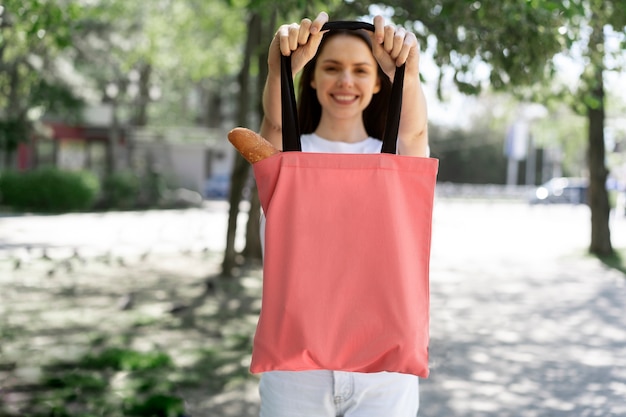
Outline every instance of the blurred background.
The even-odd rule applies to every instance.
[[[623,270],[623,250],[615,247],[615,220],[626,216],[626,23],[623,1],[507,0],[451,1],[392,0],[382,4],[373,1],[157,0],[3,0],[0,4],[0,241],[3,282],[31,307],[34,303],[11,285],[31,278],[33,287],[58,289],[72,301],[83,284],[72,272],[84,267],[80,276],[120,276],[119,268],[136,265],[125,281],[161,286],[158,276],[187,280],[192,289],[184,298],[174,286],[152,293],[180,325],[189,326],[197,307],[221,318],[206,332],[225,343],[215,351],[208,348],[200,355],[206,366],[222,370],[208,390],[216,391],[245,374],[245,359],[257,304],[241,318],[243,304],[232,305],[225,301],[242,292],[255,301],[258,295],[257,275],[261,251],[258,236],[259,204],[249,166],[229,145],[225,134],[236,125],[258,130],[269,43],[278,25],[326,10],[332,19],[370,21],[376,13],[414,32],[421,42],[421,75],[429,106],[431,156],[440,160],[437,200],[502,204],[503,209],[557,205],[577,208],[585,251]],[[101,393],[100,379],[84,374],[51,378],[48,383],[65,389],[57,413],[35,414],[52,408],[34,402],[29,415],[119,415],[101,410],[124,408],[126,415],[183,415],[179,397],[165,395],[161,375],[132,381],[129,375],[172,366],[167,356],[143,356],[136,350],[102,349],[103,335],[89,335],[87,352],[97,345],[101,356],[81,356],[80,369],[115,369],[120,387],[132,392],[121,407],[115,399],[99,397],[101,414],[80,414],[60,405],[89,391]],[[0,334],[8,358],[0,363],[0,415],[3,400],[19,411],[41,387],[41,374],[15,377],[20,361],[8,354],[8,341],[20,333],[11,318],[7,295]],[[137,297],[133,286],[108,293],[121,312],[131,308]],[[216,277],[240,278],[225,285],[226,296],[214,305],[205,301],[215,290]],[[238,330],[220,334],[220,326],[237,316]],[[150,319],[143,317],[128,324],[141,329]],[[182,263],[164,255],[191,253]],[[216,352],[225,350],[236,352],[226,359]],[[49,277],[61,278],[62,286],[50,284]],[[143,383],[144,403],[127,399],[138,398]],[[12,391],[1,386],[16,377]],[[167,343],[180,344],[178,333]],[[74,368],[63,361],[56,369]]]
[[[277,26],[326,9],[333,18],[370,20],[372,14],[381,14],[417,33],[422,46],[422,76],[429,103],[432,156],[441,160],[439,178],[442,194],[501,195],[543,203],[564,200],[589,203],[594,214],[592,253],[611,254],[607,224],[609,210],[618,206],[622,212],[626,177],[626,108],[624,64],[624,23],[606,5],[595,10],[592,2],[541,1],[500,3],[480,2],[390,2],[383,5],[371,2],[232,2],[191,0],[127,1],[25,1],[4,1],[0,6],[1,47],[0,52],[0,204],[7,210],[62,211],[197,206],[205,199],[230,199],[233,218],[241,200],[255,199],[248,167],[232,150],[224,136],[234,125],[257,129],[261,115],[260,96],[266,71],[266,49]],[[582,195],[561,197],[563,186],[554,188],[553,178],[570,178]],[[257,243],[248,251],[258,257]],[[259,205],[253,201],[251,211],[256,214]]]

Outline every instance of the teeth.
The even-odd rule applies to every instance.
[[[335,95],[335,98],[338,100],[343,101],[347,101],[352,100],[356,97],[352,95]]]

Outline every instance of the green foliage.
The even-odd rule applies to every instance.
[[[171,366],[172,362],[168,355],[160,352],[138,352],[133,350],[121,348],[109,348],[97,354],[90,354],[84,357],[79,365],[83,368],[88,369],[104,370],[108,369],[122,371],[141,371],[157,369]]]
[[[39,295],[39,302],[20,310],[19,306],[9,309],[5,316],[22,314],[23,319],[17,324],[0,316],[0,336],[6,357],[0,359],[0,373],[7,372],[16,377],[3,380],[2,393],[12,401],[5,404],[0,401],[0,415],[4,417],[50,417],[54,416],[81,417],[93,416],[122,417],[184,416],[183,401],[206,415],[222,415],[204,400],[221,393],[231,392],[242,384],[256,382],[256,378],[248,371],[254,323],[250,315],[258,315],[258,307],[254,302],[260,295],[260,286],[244,286],[238,281],[219,281],[219,294],[197,294],[199,281],[180,268],[171,269],[171,263],[159,256],[159,261],[152,264],[149,258],[123,264],[111,263],[102,264],[97,258],[76,263],[73,270],[58,269],[54,277],[59,283],[84,288],[81,283],[86,280],[94,285],[79,294],[74,291],[41,291],[41,283],[50,282],[50,277],[46,273],[51,261],[42,259],[21,267],[7,278],[18,283],[25,277],[33,280],[22,295],[24,299]],[[136,305],[130,310],[115,308],[118,295],[128,292],[135,294]],[[200,259],[194,256],[173,259],[192,261],[191,267],[209,262],[218,266],[217,254],[203,254]],[[173,301],[190,307],[182,313],[168,313]],[[47,319],[43,335],[40,318],[54,309],[55,315]],[[45,338],[47,349],[38,349],[34,340]],[[163,298],[161,292],[176,289],[176,296]],[[260,278],[260,271],[252,269],[247,276]],[[8,261],[0,264],[4,271],[10,268]],[[161,311],[157,314],[145,310],[145,306]],[[113,325],[100,326],[103,317]],[[65,318],[81,316],[80,323]],[[235,299],[242,301],[237,303],[222,302]],[[21,373],[25,369],[34,371]]]
[[[62,118],[68,121],[79,121],[81,112],[85,106],[84,101],[76,95],[72,88],[62,81],[50,81],[42,79],[32,85],[30,102],[41,107],[44,111]]]
[[[49,365],[41,383],[47,393],[32,402],[30,415],[39,416],[49,416],[82,417],[100,415],[138,417],[179,417],[184,415],[184,403],[182,398],[170,393],[176,389],[168,376],[173,370],[173,362],[166,353],[160,351],[142,352],[122,347],[108,347],[99,352],[88,354],[74,363],[63,362]]]
[[[91,2],[83,7],[81,32],[89,36],[75,37],[72,60],[79,71],[90,79],[100,95],[104,98],[107,86],[114,85],[118,91],[116,97],[121,120],[138,124],[137,113],[148,114],[150,122],[157,125],[168,125],[193,124],[203,119],[208,95],[226,95],[243,58],[241,45],[245,36],[247,11],[245,3],[238,1],[228,4],[222,1],[178,0],[150,1],[100,0]],[[200,92],[198,105],[184,106],[192,92]]]
[[[36,0],[5,0],[2,5],[5,11],[1,14],[3,24],[13,28],[17,35],[31,42],[38,43],[35,38],[42,40],[48,36],[46,42],[58,48],[67,47],[71,42],[71,33],[74,26],[73,22],[79,14],[80,6],[72,2],[67,2]]]
[[[108,176],[103,180],[102,189],[105,201],[104,205],[108,207],[120,209],[132,209],[136,206],[141,184],[140,178],[133,172],[129,171],[118,171]]]
[[[546,149],[551,149],[558,152],[560,164],[564,174],[572,176],[580,176],[585,171],[586,163],[586,123],[585,118],[576,114],[567,103],[561,103],[549,108],[549,116],[533,121],[532,126],[533,135],[536,146]]]
[[[65,171],[54,168],[43,168],[26,172],[5,172],[0,177],[0,200],[3,204],[18,210],[30,210],[38,212],[47,212],[52,213],[78,211],[86,210],[92,207],[99,191],[99,183],[97,177],[91,172],[81,172]]]
[[[197,361],[191,368],[177,367],[169,355],[161,350],[141,351],[115,345],[100,346],[105,340],[95,340],[91,352],[75,361],[52,362],[46,366],[42,379],[29,402],[27,415],[38,417],[62,416],[69,417],[102,416],[155,417],[181,417],[185,415],[184,401],[176,392],[183,388],[192,388],[200,386],[210,394],[223,390],[227,385],[250,377],[247,366],[241,363],[241,358],[250,352],[250,334],[235,335],[227,347],[219,349],[200,349],[197,353]]]
[[[182,399],[174,396],[163,394],[155,394],[143,399],[130,398],[126,408],[129,416],[164,417],[178,417],[183,415],[184,411],[184,404]]]
[[[621,248],[616,248],[612,254],[606,255],[601,255],[597,258],[602,262],[608,267],[616,270],[624,274],[624,278],[626,278],[626,247]]]
[[[477,93],[482,83],[489,81],[493,89],[506,89],[512,86],[531,84],[545,77],[547,67],[551,66],[551,58],[562,49],[558,30],[564,23],[561,1],[513,1],[485,0],[478,2],[466,2],[451,0],[442,0],[435,2],[418,2],[407,0],[399,0],[387,3],[394,8],[396,21],[406,21],[408,26],[417,28],[417,34],[426,46],[429,42],[435,46],[435,61],[439,66],[452,68],[456,74],[454,78],[462,92]],[[490,71],[485,79],[477,79],[477,68]],[[486,62],[489,67],[479,66]]]
[[[25,140],[28,136],[30,129],[28,122],[22,119],[15,118],[4,120],[0,120],[0,150],[4,150],[10,152],[12,152],[16,150],[19,143]]]
[[[486,130],[476,130],[466,131],[459,129],[448,130],[439,128],[433,128],[430,133],[431,141],[431,155],[440,160],[438,181],[445,182],[481,184],[504,184],[506,180],[506,158],[503,153],[503,141],[504,135],[497,137],[494,131]]]
[[[75,392],[83,394],[91,392],[100,392],[106,389],[108,385],[98,374],[89,374],[82,372],[74,371],[65,374],[50,376],[43,382],[43,385],[49,388],[58,390],[63,389],[69,389]]]
[[[0,93],[0,114],[4,125],[0,125],[0,150],[12,152],[18,143],[27,139],[27,127],[40,114],[51,111],[75,115],[82,102],[67,82],[66,76],[57,64],[60,53],[71,45],[75,19],[78,11],[78,6],[69,2],[33,0],[7,0],[0,7]],[[16,122],[20,131],[16,134]]]

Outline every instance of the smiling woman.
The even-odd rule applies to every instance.
[[[300,105],[298,115],[301,123],[302,133],[309,134],[314,133],[328,140],[337,140],[352,143],[360,141],[367,137],[382,138],[385,113],[384,109],[389,97],[391,86],[390,80],[379,67],[371,52],[371,39],[366,33],[353,31],[334,31],[327,34],[320,45],[319,53],[304,67],[300,84]]]
[[[332,110],[336,108],[340,113],[344,108],[351,107],[350,117],[361,117],[361,113],[371,101],[372,96],[380,90],[380,80],[377,75],[377,66],[373,56],[369,55],[369,46],[356,38],[346,35],[344,40],[336,36],[328,41],[318,59],[320,65],[314,66],[315,70],[310,84],[312,88],[316,90],[318,99],[322,104],[322,108],[327,115],[323,118],[338,121],[343,115]]]
[[[323,12],[313,21],[304,18],[301,23],[281,26],[270,46],[268,61],[269,71],[263,97],[264,116],[260,133],[277,148],[282,150],[280,87],[280,54],[291,57],[293,75],[302,70],[298,104],[298,115],[303,133],[315,134],[329,141],[353,143],[369,139],[382,140],[388,100],[397,66],[405,64],[406,68],[402,98],[402,113],[398,134],[398,153],[409,156],[427,156],[427,136],[426,104],[419,75],[419,46],[415,35],[403,28],[386,25],[381,15],[374,18],[374,33],[361,30],[320,30],[329,17]],[[361,116],[349,112],[359,109]]]
[[[401,185],[415,179],[432,178],[433,188],[436,164],[432,159],[396,157],[395,152],[405,156],[427,156],[426,105],[419,77],[419,50],[415,34],[386,24],[381,16],[374,17],[374,26],[357,22],[329,22],[325,12],[314,19],[281,26],[270,46],[268,76],[263,96],[264,116],[260,134],[284,153],[256,163],[254,169],[265,217],[261,220],[261,241],[266,244],[264,256],[263,308],[254,341],[250,371],[260,374],[261,417],[283,417],[295,415],[332,417],[349,414],[355,417],[382,415],[415,417],[419,406],[419,377],[428,376],[425,330],[428,302],[421,299],[403,310],[398,300],[405,294],[426,295],[421,285],[427,277],[420,265],[404,265],[398,271],[396,261],[377,263],[376,259],[421,259],[415,244],[397,236],[428,236],[428,216],[429,209],[416,209],[403,198],[418,195],[431,202],[426,184]],[[367,213],[389,213],[375,208],[378,201],[390,202],[389,189],[401,196],[399,204],[389,204],[390,213],[375,219],[359,216],[354,207],[365,208]],[[381,219],[393,218],[403,225],[403,233],[390,232],[391,240],[378,225]],[[297,116],[291,77],[301,71]],[[426,168],[417,175],[394,164],[401,162]],[[281,78],[289,88],[287,100],[281,93]],[[381,256],[380,247],[393,248],[389,257]],[[393,173],[393,180],[383,181],[384,173]],[[420,232],[406,232],[409,223]],[[410,279],[403,281],[405,271],[411,271]],[[387,315],[387,311],[412,313]],[[281,161],[283,169],[272,169]],[[290,214],[280,215],[287,206]]]

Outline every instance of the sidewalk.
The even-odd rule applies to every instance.
[[[77,251],[81,256],[91,257],[106,254],[116,256],[132,256],[145,253],[169,253],[205,250],[219,252],[224,250],[228,216],[228,203],[224,201],[207,201],[203,207],[188,209],[65,214],[56,216],[30,215],[7,217],[0,217],[0,259],[15,256],[27,256],[26,250],[37,256],[45,249],[48,255],[62,257]],[[243,243],[243,232],[245,228],[241,226],[236,243],[240,248]],[[238,220],[244,225],[248,216],[243,212]]]
[[[435,214],[431,282],[431,377],[421,384],[421,415],[431,417],[477,416],[510,417],[537,417],[626,416],[626,276],[607,268],[595,259],[584,255],[589,235],[589,213],[587,207],[557,207],[491,206],[487,204],[463,206],[440,201]],[[616,247],[626,247],[626,219],[615,219],[612,230]]]
[[[446,199],[436,201],[431,266],[431,377],[421,382],[421,417],[487,416],[492,417],[541,417],[626,416],[626,277],[620,272],[608,269],[597,260],[585,255],[589,233],[589,212],[586,206],[527,206],[523,204],[451,201]],[[134,256],[146,250],[171,254],[184,251],[222,251],[225,233],[226,205],[218,202],[208,205],[205,209],[160,212],[0,218],[0,260],[15,256],[27,256],[26,245],[31,247],[30,256],[48,245],[50,252],[60,256],[76,249],[95,255],[110,251],[122,256]],[[192,406],[195,416],[251,417],[258,415],[258,397],[255,384],[245,384],[216,396],[197,400]],[[626,218],[612,220],[612,238],[615,248],[626,248]]]

